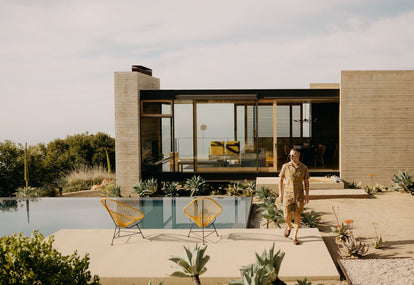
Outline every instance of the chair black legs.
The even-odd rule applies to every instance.
[[[129,234],[127,234],[121,235],[121,229],[117,224],[115,227],[113,236],[111,244],[112,247],[114,239],[117,238],[123,237],[130,236],[138,234],[141,234],[142,237],[145,238],[139,225],[139,223],[137,223],[129,227],[125,228],[125,229],[129,230],[133,230],[131,229],[136,226],[138,231],[139,232],[129,232]]]

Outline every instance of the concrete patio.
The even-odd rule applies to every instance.
[[[177,269],[176,265],[168,259],[172,256],[184,257],[183,245],[192,248],[197,244],[202,244],[201,237],[194,234],[187,238],[188,229],[144,229],[145,240],[139,235],[115,239],[114,246],[110,245],[113,233],[112,229],[62,229],[54,234],[55,238],[54,246],[64,254],[72,254],[76,249],[81,256],[88,252],[90,259],[90,269],[93,274],[98,274],[103,284],[148,284],[148,281],[158,282],[162,281],[166,284],[191,284],[191,278],[173,278],[168,276]],[[207,272],[201,276],[201,284],[220,284],[227,283],[232,279],[238,279],[240,275],[239,271],[240,267],[255,262],[255,252],[261,254],[264,249],[269,249],[275,242],[275,249],[280,249],[286,253],[279,274],[280,279],[286,282],[299,279],[339,281],[340,276],[320,234],[318,229],[311,229],[301,228],[298,237],[302,244],[296,246],[292,244],[292,237],[284,238],[282,229],[218,229],[219,237],[212,235],[207,238],[208,247],[205,253],[211,257],[207,265]]]

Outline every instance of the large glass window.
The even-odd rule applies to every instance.
[[[193,118],[193,102],[189,100],[184,101],[176,100],[174,103],[174,144],[175,148],[174,153],[174,171],[189,172],[194,172],[194,161]]]
[[[141,148],[143,171],[171,172],[271,172],[280,170],[281,165],[287,161],[290,148],[299,146],[303,151],[302,160],[310,167],[324,167],[330,164],[335,168],[338,149],[337,137],[338,125],[335,121],[329,124],[325,114],[337,114],[337,104],[293,103],[276,104],[275,100],[213,100],[177,99],[173,102],[166,100],[143,100],[141,106]],[[319,151],[326,146],[326,152]],[[329,142],[326,137],[333,138]]]

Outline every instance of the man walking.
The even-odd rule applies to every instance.
[[[294,232],[293,243],[298,246],[299,242],[297,236],[300,224],[300,216],[304,209],[304,205],[309,202],[309,178],[310,178],[308,169],[304,164],[299,161],[300,155],[300,150],[296,149],[291,149],[289,156],[290,158],[290,162],[284,164],[280,173],[279,188],[279,198],[282,203],[283,201],[284,216],[287,226],[284,233],[285,237],[289,237],[292,228],[291,217],[291,213],[294,212]],[[283,190],[284,180],[286,180],[285,186]],[[305,192],[304,194],[303,183],[305,186]]]

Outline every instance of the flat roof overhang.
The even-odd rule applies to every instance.
[[[175,99],[198,100],[235,100],[258,99],[275,99],[283,101],[288,101],[297,100],[303,102],[320,102],[324,101],[339,102],[340,94],[340,89],[185,89],[181,90],[171,89],[165,90],[140,90],[141,100],[171,100]]]

